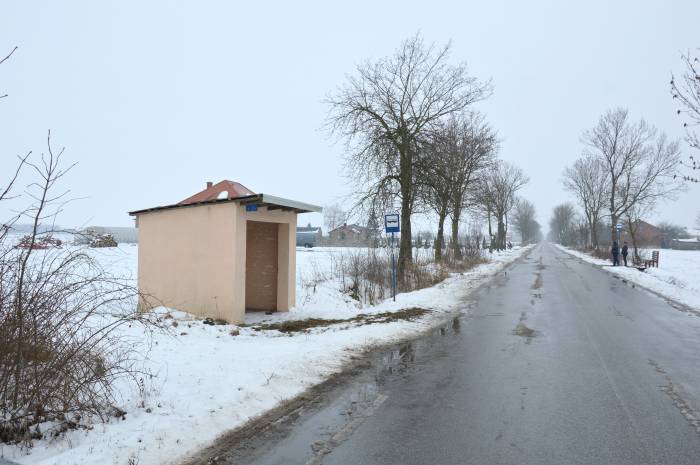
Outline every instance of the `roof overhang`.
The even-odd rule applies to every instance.
[[[259,207],[266,207],[270,210],[279,209],[285,211],[291,211],[298,213],[321,212],[323,207],[265,194],[256,194],[252,195],[227,199],[216,199],[186,204],[176,204],[149,208],[129,212],[129,215],[134,216],[164,210],[180,208],[188,208],[206,205],[235,202],[244,205],[256,205]]]

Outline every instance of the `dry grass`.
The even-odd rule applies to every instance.
[[[387,312],[372,314],[359,314],[351,318],[343,319],[330,319],[312,318],[301,320],[292,320],[275,323],[262,324],[251,326],[256,331],[277,331],[288,334],[300,332],[305,332],[315,328],[345,323],[359,325],[396,322],[397,321],[412,321],[421,317],[431,310],[414,307],[392,312]]]
[[[601,248],[597,249],[593,249],[581,250],[584,252],[596,258],[606,260],[611,260],[612,257],[610,251],[606,249],[608,248],[602,249],[604,248]]]
[[[301,277],[302,285],[313,293],[321,282],[334,280],[338,282],[341,291],[360,303],[374,305],[391,296],[392,283],[391,258],[389,250],[379,248],[371,249],[350,249],[332,257],[331,272],[321,273],[315,264],[310,275]],[[398,292],[408,292],[434,286],[444,280],[452,273],[464,273],[487,261],[478,250],[466,250],[464,259],[457,261],[447,260],[441,263],[434,262],[432,254],[417,254],[408,268],[404,281],[397,283]]]

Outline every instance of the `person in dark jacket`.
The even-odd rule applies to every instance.
[[[628,250],[628,245],[625,241],[621,250],[621,254],[623,258],[624,266],[626,267],[628,266],[627,262]]]
[[[617,241],[616,241],[614,242],[613,242],[611,250],[613,262],[613,266],[619,266],[619,254],[620,250]]]

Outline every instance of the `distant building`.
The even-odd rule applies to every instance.
[[[99,236],[108,235],[112,236],[117,243],[138,243],[138,230],[134,227],[113,227],[91,226],[75,233],[75,241],[79,243],[89,243],[92,238]]]
[[[672,240],[670,245],[671,249],[682,250],[700,250],[700,237],[696,238],[682,239],[676,239]]]
[[[662,230],[651,224],[642,220],[638,220],[635,224],[635,234],[636,242],[638,247],[652,247],[661,248],[664,242],[664,235]],[[631,236],[628,230],[628,225],[624,224],[625,229],[622,232],[620,236],[621,243],[627,242],[630,246],[633,244]]]
[[[378,231],[356,224],[344,224],[344,225],[334,229],[329,232],[329,236],[327,241],[327,245],[345,247],[364,247],[373,245],[378,236]]]
[[[296,245],[306,247],[314,247],[320,245],[322,241],[322,231],[321,227],[313,226],[309,222],[306,227],[296,227]]]

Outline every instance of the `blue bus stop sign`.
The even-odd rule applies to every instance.
[[[395,233],[400,232],[400,223],[399,214],[395,213],[390,214],[385,214],[385,233]]]

